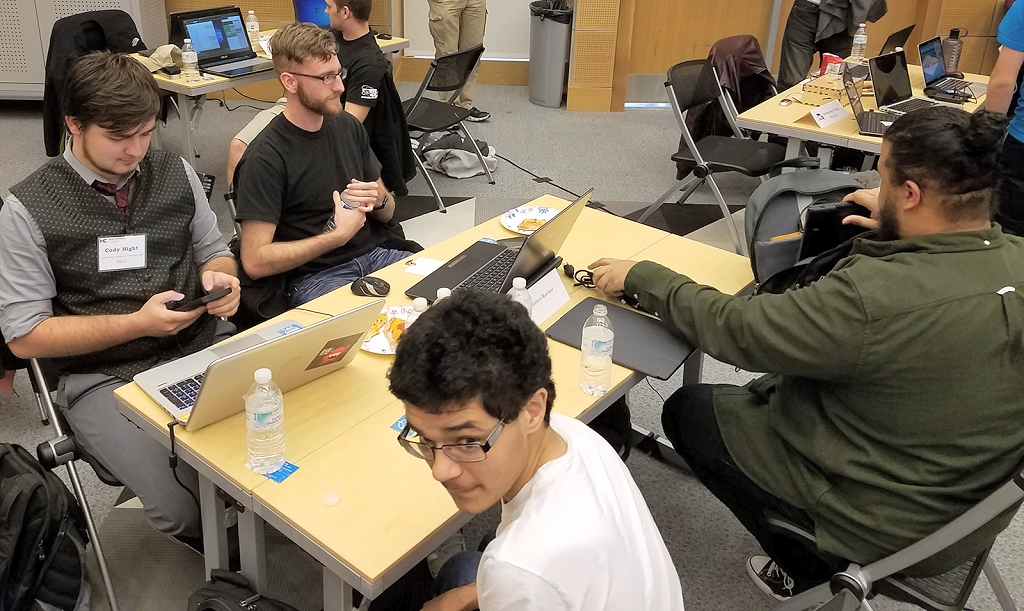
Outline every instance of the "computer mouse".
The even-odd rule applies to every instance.
[[[387,295],[390,291],[390,285],[382,279],[370,276],[365,276],[359,278],[352,282],[351,287],[352,292],[357,295],[371,297],[382,297]]]

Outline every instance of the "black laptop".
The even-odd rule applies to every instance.
[[[511,287],[513,279],[520,276],[526,279],[529,286],[550,270],[558,252],[583,209],[589,201],[594,189],[590,189],[580,198],[565,208],[527,237],[520,247],[515,248],[489,241],[478,241],[406,291],[409,298],[424,297],[431,303],[436,297],[438,288],[448,288],[454,290],[477,290],[506,293]]]
[[[884,55],[894,52],[899,48],[904,47],[916,25],[912,25],[896,32],[890,35],[885,42],[879,54]],[[847,68],[854,79],[861,79],[869,76],[869,69],[867,63],[850,64]]]
[[[843,74],[843,83],[849,99],[852,110],[858,123],[860,134],[865,135],[881,137],[889,126],[899,117],[890,113],[884,113],[873,111],[865,111],[855,82],[849,71],[844,69]]]
[[[258,56],[251,46],[240,9],[232,5],[208,9],[173,13],[169,16],[170,24],[170,41],[181,47],[185,38],[189,38],[197,53],[200,71],[229,78],[244,76],[273,69],[272,60]]]

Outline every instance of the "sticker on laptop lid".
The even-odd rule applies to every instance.
[[[389,427],[399,433],[405,428],[407,422],[406,415],[402,415],[396,422]]]
[[[362,336],[362,334],[356,334],[342,338],[338,338],[327,342],[310,364],[307,366],[306,371],[340,362],[348,353]]]
[[[280,483],[300,468],[292,463],[286,461],[278,470],[264,475],[268,478],[278,483]]]
[[[496,239],[490,238],[485,237],[480,239],[480,241],[491,244],[496,244],[498,243]]]
[[[293,323],[289,325],[282,328],[277,331],[278,335],[284,336],[294,332],[303,329],[302,325],[297,323]]]

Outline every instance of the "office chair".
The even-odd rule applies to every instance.
[[[790,164],[785,161],[785,147],[777,144],[746,139],[736,124],[733,104],[723,92],[714,68],[708,59],[681,62],[669,69],[665,86],[686,145],[671,157],[672,161],[694,164],[690,175],[678,181],[641,215],[639,222],[643,223],[664,203],[678,191],[683,193],[677,203],[684,203],[696,188],[705,183],[710,186],[721,208],[737,254],[746,254],[738,229],[713,174],[717,172],[735,172],[754,177],[765,177],[773,171]],[[721,106],[735,136],[708,135],[695,142],[687,126],[686,118],[688,110],[717,100]]]
[[[443,131],[458,127],[472,145],[491,185],[495,182],[478,146],[463,122],[469,115],[471,111],[453,104],[479,62],[484,49],[481,44],[470,49],[439,57],[432,61],[419,89],[413,98],[402,102],[403,108],[410,131],[420,132],[420,138],[432,132]],[[441,212],[446,212],[443,202],[419,155],[415,154],[416,162],[424,176]],[[424,91],[450,92],[449,103],[423,97]]]
[[[927,537],[902,550],[863,567],[851,562],[847,569],[835,574],[830,581],[794,596],[776,607],[773,611],[801,611],[814,608],[824,611],[872,611],[868,597],[879,594],[916,605],[929,611],[961,611],[965,606],[983,570],[1003,611],[1018,611],[1015,603],[989,555],[991,544],[969,562],[943,574],[929,577],[913,577],[899,574],[907,569],[933,556],[966,537],[1005,511],[1019,507],[1024,497],[1024,470],[1019,466],[1011,478],[993,493],[956,519]],[[773,514],[765,514],[764,521],[772,530],[800,541],[813,548],[817,546],[814,535],[804,527]]]
[[[34,388],[38,389],[36,395],[44,411],[45,418],[53,425],[56,437],[37,446],[37,457],[44,468],[52,470],[59,465],[65,465],[72,484],[75,496],[83,512],[87,531],[90,538],[112,611],[119,611],[114,590],[98,534],[75,463],[75,459],[82,459],[89,463],[101,481],[111,486],[119,487],[124,485],[81,447],[80,447],[62,414],[55,408],[51,399],[46,377],[37,358],[28,359],[28,369]]]

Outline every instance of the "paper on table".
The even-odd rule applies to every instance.
[[[436,260],[424,257],[419,257],[407,265],[406,272],[421,276],[427,276],[441,267],[446,261]]]
[[[260,35],[259,43],[262,48],[264,52],[268,57],[272,57],[271,49],[269,44],[270,38],[266,36]]]
[[[532,319],[539,325],[543,324],[550,317],[563,305],[569,301],[569,295],[561,281],[558,267],[550,271],[532,286],[527,289],[533,299],[532,312]]]
[[[845,118],[852,116],[845,109],[840,100],[834,100],[813,110],[810,114],[820,128],[825,128]]]

